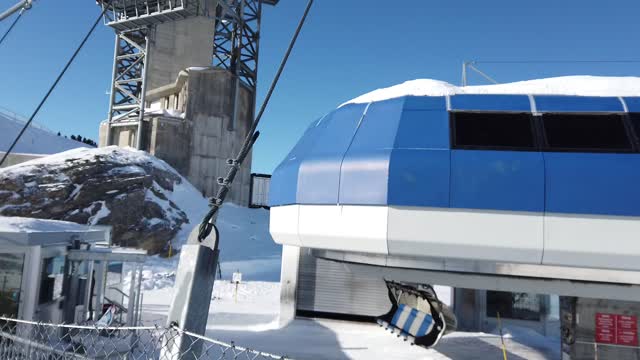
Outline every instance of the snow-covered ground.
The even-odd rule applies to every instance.
[[[70,149],[90,146],[80,142],[60,136],[40,126],[32,124],[25,132],[13,150],[14,153],[37,154],[52,154]],[[16,136],[24,125],[24,120],[15,115],[9,113],[0,109],[0,140],[0,152],[5,152],[14,140]]]
[[[445,336],[435,348],[428,350],[408,344],[375,324],[319,319],[297,319],[284,328],[278,328],[279,296],[279,283],[252,281],[240,284],[236,300],[234,293],[234,285],[227,281],[216,281],[207,328],[207,335],[213,338],[264,351],[288,356],[298,359],[502,359],[500,337],[494,333],[470,333],[458,332]],[[526,329],[518,328],[504,329],[508,359],[559,359],[559,342]],[[164,324],[174,292],[172,288],[167,288],[145,291],[144,296],[143,319],[146,324]]]
[[[614,77],[592,76],[565,76],[559,77],[533,80],[502,84],[459,87],[443,81],[428,79],[418,79],[409,81],[389,87],[375,90],[357,97],[344,103],[343,105],[351,103],[366,103],[374,101],[378,101],[410,95],[417,96],[440,96],[462,94],[515,94],[538,95],[566,95],[589,96],[640,96],[640,77]]]

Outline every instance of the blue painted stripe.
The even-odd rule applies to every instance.
[[[391,321],[391,324],[395,326],[397,326],[400,317],[404,309],[404,305],[402,304],[400,305],[399,305]]]
[[[405,110],[441,110],[447,111],[446,97],[442,96],[437,97],[425,96],[407,96],[403,98],[405,103],[404,106]]]
[[[410,313],[407,320],[402,328],[404,332],[405,332],[408,334],[411,327],[416,318],[418,311],[417,309],[411,308]]]
[[[451,97],[451,110],[478,111],[508,111],[531,112],[531,106],[529,98],[527,95],[456,95]]]
[[[416,335],[415,336],[417,337],[426,335],[429,327],[433,322],[433,319],[431,315],[425,313],[425,317]]]
[[[623,106],[618,97],[591,97],[569,96],[534,96],[538,113],[539,112],[624,112]]]
[[[640,112],[640,97],[625,97],[624,100],[627,106],[629,112]]]

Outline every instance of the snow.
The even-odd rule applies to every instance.
[[[232,203],[225,203],[221,208],[217,223],[220,235],[220,259],[221,275],[223,279],[231,279],[232,273],[239,270],[243,275],[243,279],[262,281],[279,281],[280,277],[281,257],[281,246],[275,243],[268,232],[269,218],[269,212],[264,209],[253,209],[242,207]],[[187,214],[191,223],[182,227],[171,244],[176,248],[185,243],[191,231],[197,226],[204,215],[208,210],[208,203],[198,192],[197,197],[187,188],[192,185],[188,184],[183,188],[174,186],[173,201]],[[174,286],[175,274],[179,259],[179,255],[168,259],[155,256],[149,258],[145,266],[148,272],[143,273],[143,289],[162,289]],[[129,276],[125,276],[125,286],[128,286]]]
[[[239,284],[237,299],[234,293],[235,286],[228,281],[219,281],[215,283],[207,325],[206,335],[212,338],[276,354],[289,356],[298,359],[376,359],[380,358],[405,359],[502,359],[500,337],[494,333],[474,333],[456,332],[445,336],[434,349],[426,349],[408,344],[375,324],[321,319],[297,319],[283,328],[279,328],[279,284],[274,282],[249,281]],[[558,340],[546,337],[524,328],[511,327],[505,330],[505,341],[509,359],[537,359],[558,358],[559,346]],[[174,292],[173,288],[144,291],[143,318],[145,324],[164,324]]]
[[[66,138],[41,127],[33,125],[29,126],[13,150],[14,153],[31,154],[51,154],[75,148],[90,147],[80,142]],[[0,152],[6,152],[24,125],[25,121],[5,112],[0,111],[0,142]]]
[[[501,84],[459,87],[443,81],[428,79],[418,79],[404,82],[404,83],[385,88],[378,89],[355,98],[344,103],[340,106],[352,103],[367,103],[405,96],[443,96],[461,94],[514,94],[537,95],[564,95],[587,96],[640,96],[640,77],[614,77],[592,76],[566,76]]]
[[[93,226],[97,225],[99,221],[103,218],[107,217],[110,213],[110,211],[107,207],[105,201],[100,201],[98,202],[94,202],[93,206],[97,206],[97,204],[100,204],[100,208],[97,213],[90,218],[90,225]]]
[[[150,108],[146,108],[145,111],[145,115],[155,115],[168,117],[185,118],[186,114],[187,113],[174,109],[164,109]]]
[[[62,221],[37,219],[18,217],[8,217],[0,216],[0,232],[23,233],[48,232],[63,232],[70,231],[74,232],[81,231],[85,231],[89,229],[88,226]]]

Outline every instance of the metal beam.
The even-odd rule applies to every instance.
[[[312,254],[319,258],[344,263],[349,263],[356,269],[388,279],[410,282],[424,283],[474,289],[519,292],[532,292],[542,294],[549,294],[619,300],[640,299],[640,272],[584,268],[577,268],[554,266],[487,262],[447,259],[429,259],[405,258],[366,254],[348,253],[336,251],[313,250]]]
[[[216,13],[214,44],[213,65],[233,72],[241,82],[245,85],[255,94],[257,82],[258,56],[261,14],[263,0],[225,0],[219,1]]]
[[[450,286],[460,288],[478,289],[511,292],[526,292],[540,294],[552,294],[562,296],[568,296],[629,301],[635,299],[640,299],[640,285],[606,283],[586,282],[571,280],[493,275],[440,271],[392,268],[359,264],[353,264],[349,269],[365,272],[370,275],[388,279],[401,279],[406,282],[425,283]]]
[[[137,129],[135,146],[140,150],[143,146],[142,139],[147,77],[147,69],[151,28],[146,28],[127,31],[117,32],[114,54],[114,64],[113,68],[109,110],[107,120],[106,145],[113,144],[112,138],[113,128],[119,122],[135,120],[137,124]]]
[[[0,21],[1,21],[15,13],[21,10],[26,9],[30,9],[32,5],[32,0],[22,0],[10,8],[0,14]]]

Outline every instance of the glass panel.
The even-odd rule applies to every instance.
[[[569,150],[578,151],[632,151],[631,143],[627,135],[624,124],[623,117],[619,115],[586,115],[564,114],[546,114],[542,116],[547,142],[550,150],[565,151]]]
[[[535,143],[531,118],[530,114],[494,113],[471,113],[461,112],[454,114],[454,131],[455,135],[454,146],[460,148],[493,149],[530,150],[535,150]]]
[[[59,256],[57,257],[47,258],[43,260],[43,264],[41,278],[39,304],[47,303],[56,300],[61,297],[62,291],[62,285],[64,276],[63,271],[64,271],[65,257],[63,256]]]
[[[0,253],[0,314],[4,314],[10,316],[17,317],[20,298],[21,284],[24,262],[24,254],[14,254]]]
[[[522,320],[539,321],[541,317],[541,305],[539,295],[528,293],[517,293],[494,291],[486,291],[487,306],[486,311],[488,317],[497,317],[498,311],[501,317],[505,318]]]
[[[631,121],[631,122],[634,128],[636,136],[640,139],[640,113],[631,113],[629,114]]]

